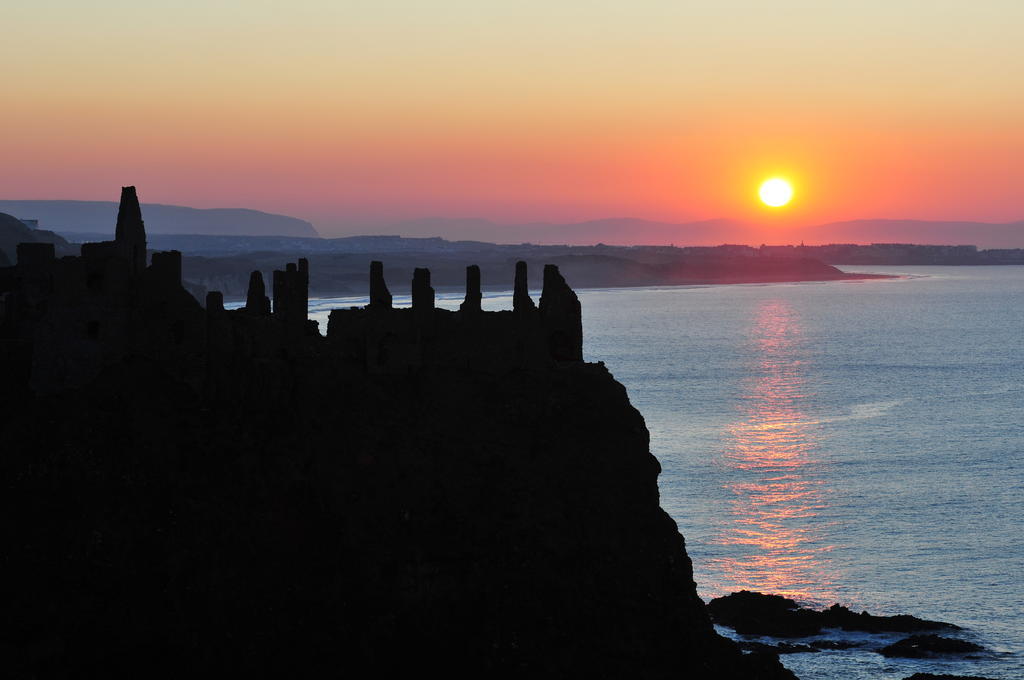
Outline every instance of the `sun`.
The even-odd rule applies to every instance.
[[[759,195],[762,202],[771,207],[780,207],[784,206],[790,202],[793,196],[793,189],[789,182],[784,179],[776,177],[765,180],[760,186],[759,191]]]

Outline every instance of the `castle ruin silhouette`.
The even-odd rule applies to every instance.
[[[325,338],[308,318],[309,263],[303,258],[274,273],[269,298],[261,272],[252,271],[245,307],[226,311],[222,293],[208,292],[204,309],[182,285],[182,255],[180,251],[154,252],[148,267],[145,228],[135,186],[122,187],[114,240],[81,245],[81,255],[56,258],[52,243],[23,243],[17,247],[17,264],[0,269],[0,368],[9,378],[4,389],[11,396],[30,393],[49,394],[87,384],[106,367],[132,357],[151,361],[207,396],[229,396],[252,368],[303,357],[330,360],[373,374],[400,374],[442,365],[498,374],[516,369],[540,369],[562,362],[582,362],[582,327],[580,302],[554,265],[545,265],[540,303],[536,306],[528,293],[525,261],[516,264],[512,311],[485,312],[481,308],[480,271],[476,265],[467,267],[466,296],[458,312],[435,308],[429,269],[416,268],[412,277],[412,308],[393,308],[381,261],[370,263],[369,305],[332,311]]]

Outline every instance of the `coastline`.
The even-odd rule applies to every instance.
[[[842,272],[842,276],[826,278],[794,278],[790,277],[774,278],[761,277],[706,280],[689,280],[660,283],[638,284],[574,286],[574,289],[580,292],[606,290],[636,290],[652,288],[674,288],[799,283],[823,283],[848,281],[893,280],[909,278],[903,275],[850,272]],[[334,290],[319,290],[311,288],[309,302],[336,299],[364,305],[367,296],[356,293],[354,288]],[[454,285],[436,285],[432,286],[439,297],[439,302],[461,298],[465,291],[464,286]],[[498,297],[509,294],[506,285],[481,285],[481,292],[487,297]],[[224,296],[225,304],[231,306],[245,301],[245,294]],[[394,294],[396,305],[411,304],[411,294]],[[540,288],[530,287],[531,294],[539,294]]]

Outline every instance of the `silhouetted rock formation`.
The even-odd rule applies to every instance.
[[[517,312],[452,312],[435,308],[427,270],[415,273],[414,310],[386,307],[382,274],[373,306],[332,312],[326,338],[306,316],[309,267],[303,259],[274,274],[270,314],[255,276],[246,309],[225,310],[220,292],[208,293],[205,310],[181,287],[179,253],[156,254],[150,267],[138,270],[135,247],[146,238],[127,194],[124,227],[114,241],[82,247],[83,256],[55,259],[52,247],[32,243],[20,249],[18,265],[0,270],[0,368],[5,369],[0,414],[4,580],[5,664],[19,676],[196,674],[310,676],[343,673],[388,677],[437,672],[530,678],[602,677],[754,679],[793,678],[773,654],[742,654],[735,644],[716,635],[695,590],[691,564],[673,520],[659,508],[656,462],[642,418],[603,365],[581,362],[580,304],[555,268],[546,273],[541,313],[520,299]]]
[[[946,656],[958,656],[984,650],[981,646],[967,641],[953,638],[948,638],[931,634],[929,635],[914,635],[882,648],[879,652],[884,656],[889,657],[912,658],[930,658]]]
[[[831,628],[872,633],[929,631],[934,630],[957,630],[957,626],[947,623],[920,619],[911,615],[873,616],[866,612],[855,614],[847,608],[837,604],[823,611],[800,608],[794,600],[778,595],[769,595],[748,591],[741,591],[709,601],[708,609],[714,623],[732,628],[742,634],[769,635],[779,637],[803,637],[819,634],[823,628]]]

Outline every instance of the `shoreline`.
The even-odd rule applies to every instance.
[[[893,274],[849,273],[843,272],[844,276],[825,278],[802,278],[784,277],[778,278],[760,277],[720,279],[715,280],[699,279],[658,283],[619,285],[612,283],[605,285],[579,286],[576,290],[583,292],[588,291],[618,289],[668,288],[731,285],[753,285],[791,283],[822,283],[852,281],[905,279],[909,277]],[[309,300],[350,299],[356,300],[367,298],[366,294],[355,294],[352,289],[332,291],[310,290]],[[448,285],[434,286],[435,293],[447,296],[464,294],[464,287]],[[496,285],[481,285],[481,293],[499,293],[510,295],[506,286]],[[246,301],[244,295],[226,295],[224,299],[226,304]],[[392,293],[397,298],[411,297],[411,293]],[[531,289],[531,295],[539,296],[540,291]]]

